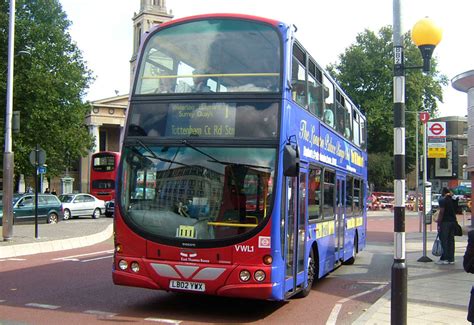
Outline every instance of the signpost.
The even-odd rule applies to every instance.
[[[30,162],[35,168],[35,238],[37,239],[39,238],[38,229],[38,178],[40,174],[44,174],[46,171],[46,167],[44,166],[46,159],[46,152],[37,144],[35,149],[30,152],[29,158]]]
[[[432,262],[432,259],[427,256],[427,224],[431,224],[431,184],[427,180],[427,138],[428,130],[430,130],[430,123],[433,123],[428,121],[430,116],[428,112],[420,112],[420,119],[424,125],[423,148],[423,223],[423,256],[417,260],[420,262]],[[438,126],[435,126],[433,131],[438,132]]]
[[[428,158],[446,158],[446,122],[428,122],[427,125],[428,149]]]
[[[420,112],[419,115],[420,121],[424,124],[426,124],[428,121],[430,117],[430,116],[429,112],[422,111],[424,112]]]

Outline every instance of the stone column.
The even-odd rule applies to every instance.
[[[94,144],[93,153],[98,152],[100,147],[99,136],[99,126],[97,125],[91,124],[89,127],[89,131],[91,135],[95,137]]]
[[[468,158],[466,170],[469,174],[471,181],[472,186],[474,186],[474,70],[470,70],[460,74],[454,77],[451,81],[453,88],[460,91],[467,93],[468,105],[467,109],[468,117]],[[471,206],[471,226],[474,226],[474,210]],[[474,198],[474,193],[471,189],[471,205]]]

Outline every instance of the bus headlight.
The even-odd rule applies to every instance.
[[[123,260],[120,260],[118,264],[120,269],[124,271],[128,268],[128,264],[127,261]]]
[[[260,282],[264,281],[266,276],[264,271],[262,270],[257,270],[254,274],[254,279],[259,282]]]
[[[132,262],[130,266],[130,268],[133,272],[138,273],[140,269],[139,263],[137,262]]]
[[[244,282],[246,282],[250,279],[251,275],[249,271],[247,270],[242,270],[240,273],[240,280]]]

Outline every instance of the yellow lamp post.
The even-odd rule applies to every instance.
[[[430,72],[430,62],[434,48],[438,45],[442,38],[442,31],[430,18],[426,17],[417,22],[413,27],[411,36],[413,42],[417,45],[421,52],[423,59],[423,72]]]

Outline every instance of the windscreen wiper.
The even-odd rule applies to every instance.
[[[175,164],[183,166],[189,167],[189,165],[183,163],[177,162],[174,161],[169,159],[160,157],[153,152],[149,147],[140,140],[136,140],[136,143],[151,155],[151,157],[147,155],[142,155],[140,152],[136,151],[134,151],[144,157],[157,159],[158,160],[164,162],[170,163],[171,164]]]
[[[207,160],[210,162],[217,163],[228,166],[246,167],[250,168],[254,168],[271,170],[271,167],[255,165],[247,164],[236,163],[221,161],[190,144],[187,140],[183,140],[182,143],[186,146],[210,158],[212,160]]]

